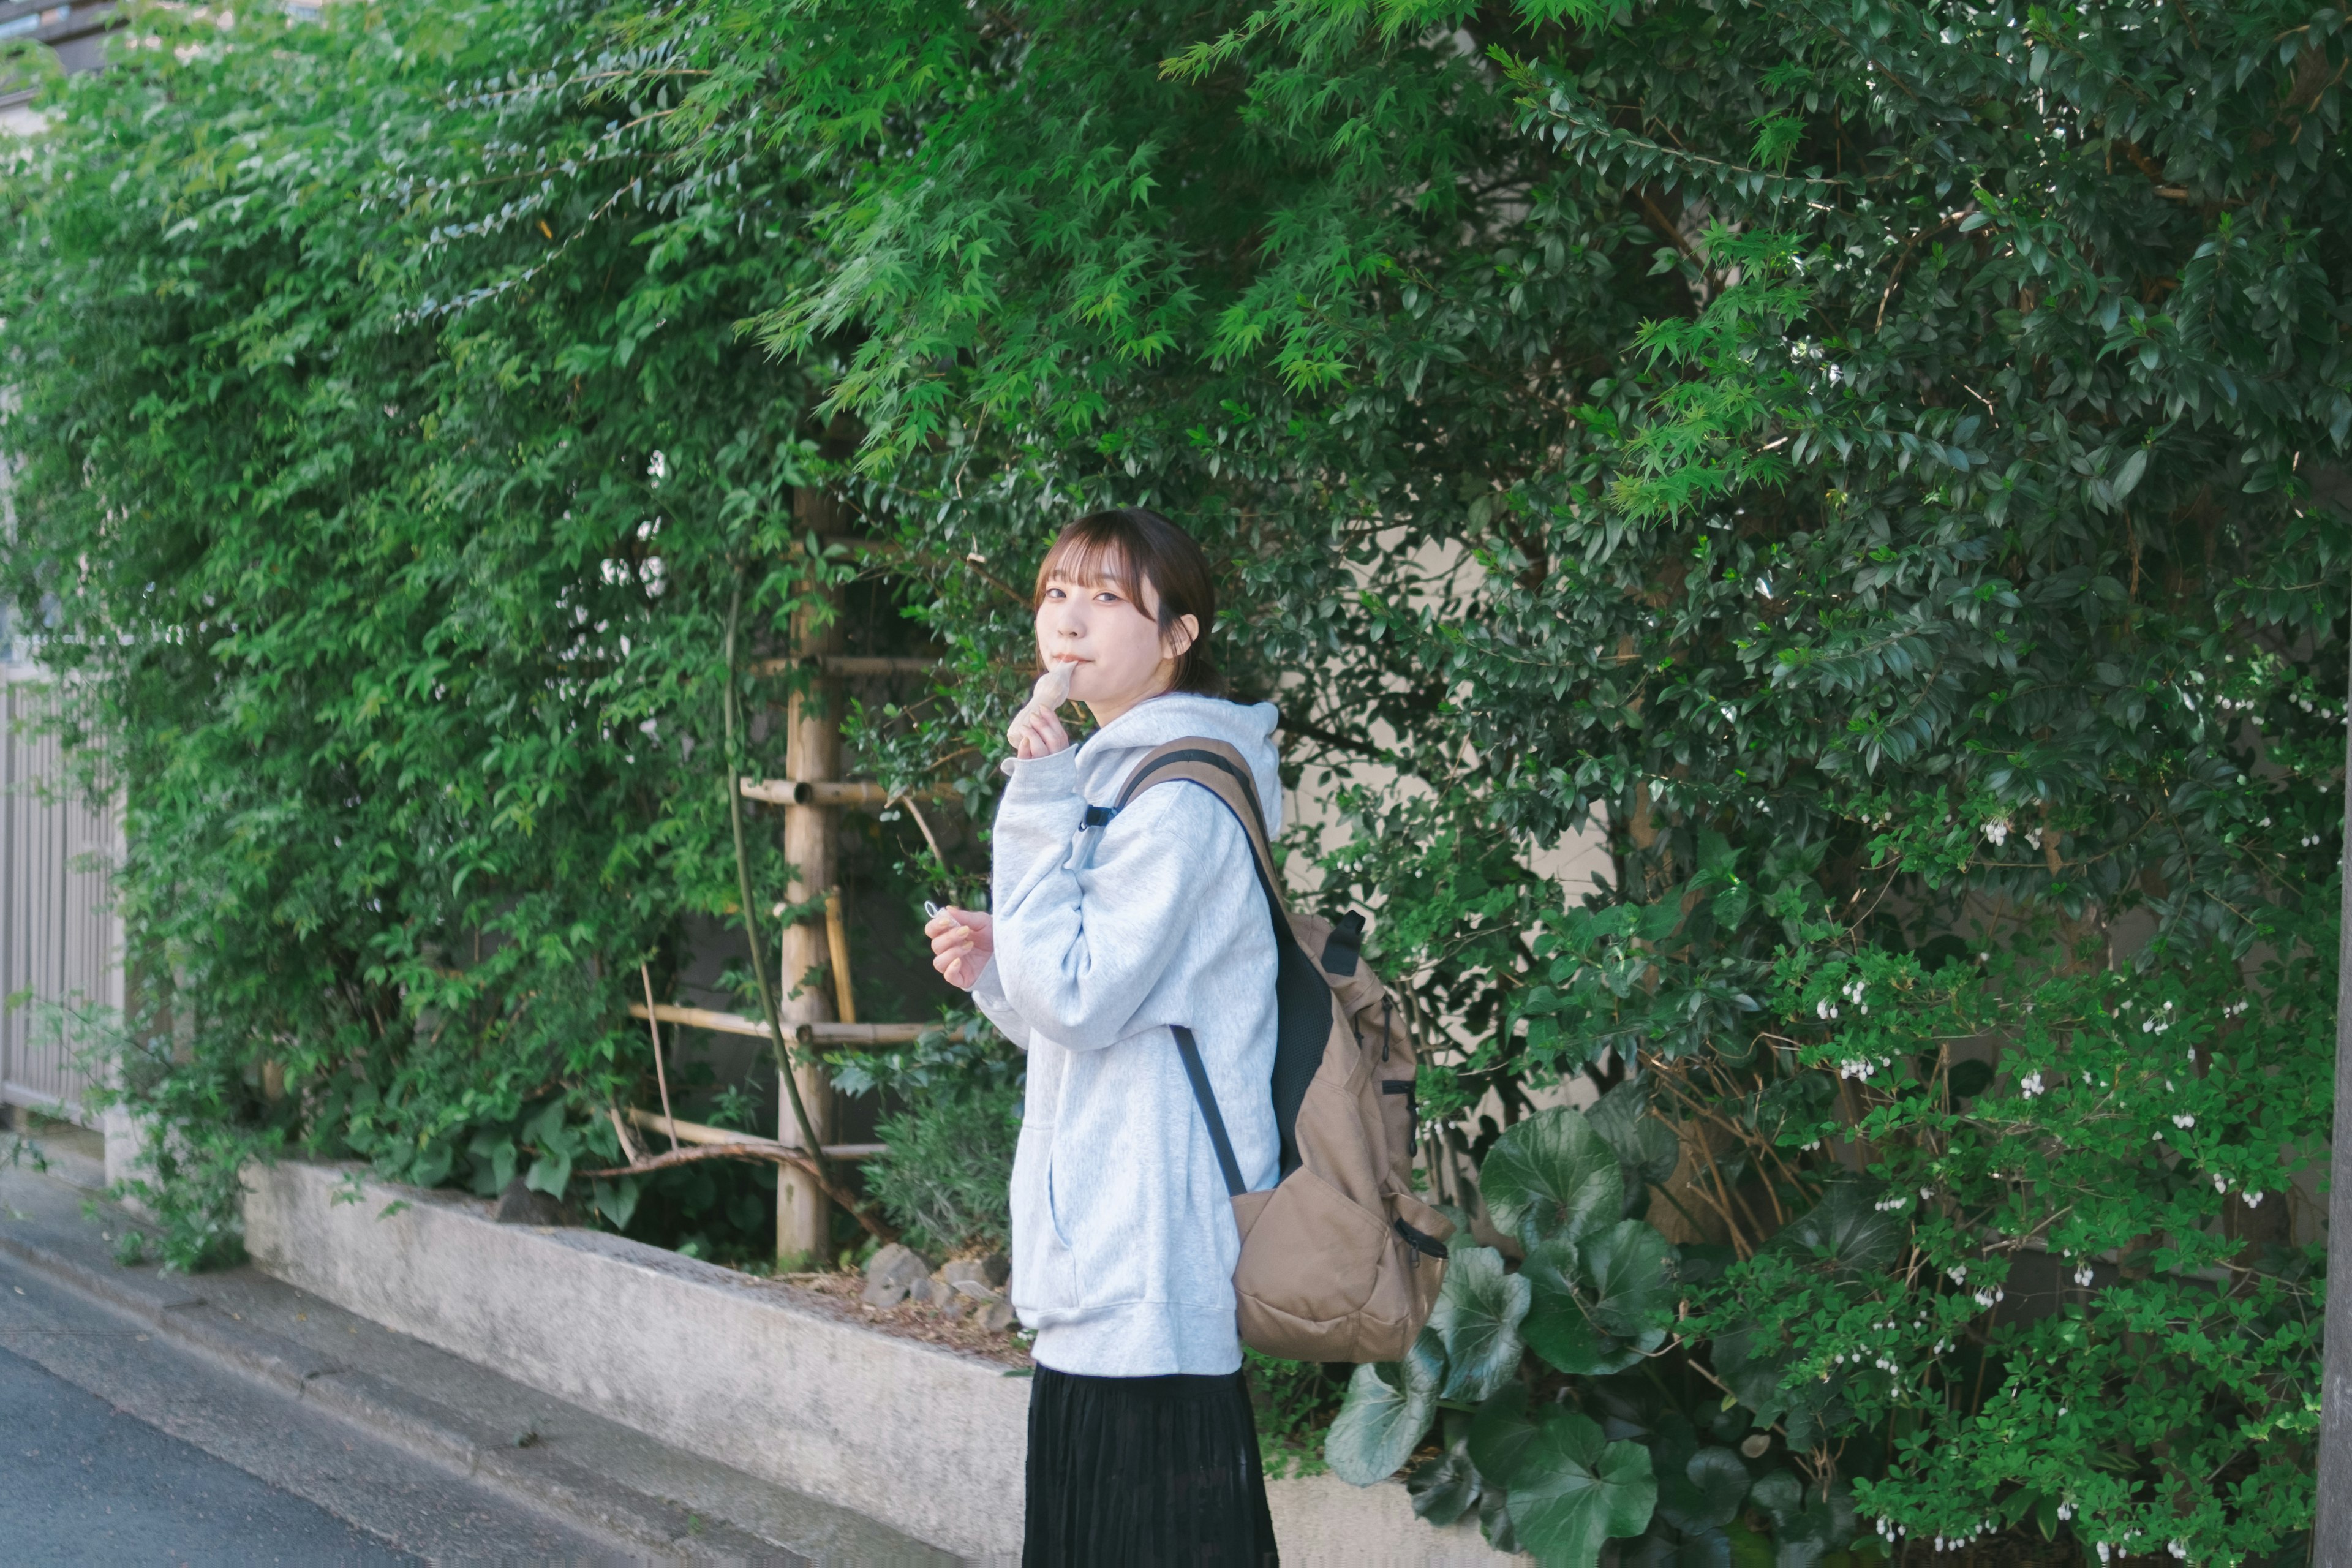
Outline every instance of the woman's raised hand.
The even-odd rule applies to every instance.
[[[1007,738],[1019,760],[1031,760],[1066,749],[1071,742],[1055,712],[1071,696],[1073,666],[1066,662],[1049,666],[1034,681],[1030,698],[1008,726]]]
[[[1033,705],[1023,710],[1008,728],[1007,737],[1019,759],[1025,761],[1059,752],[1071,746],[1070,738],[1055,713],[1050,709]]]
[[[971,990],[993,956],[992,921],[991,915],[950,907],[930,919],[923,928],[931,943],[934,968],[950,984],[961,989]]]

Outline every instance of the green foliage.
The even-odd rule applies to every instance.
[[[859,767],[989,808],[998,725],[1022,685],[1025,577],[1056,521],[1103,500],[1167,508],[1224,563],[1218,650],[1240,694],[1281,696],[1293,778],[1337,813],[1344,843],[1294,837],[1328,900],[1376,909],[1370,951],[1421,1036],[1434,1195],[1493,1217],[1524,1258],[1470,1261],[1436,1335],[1399,1367],[1359,1371],[1327,1447],[1335,1471],[1372,1480],[1436,1437],[1415,1503],[1571,1560],[1649,1512],[1641,1554],[1820,1556],[1856,1533],[1970,1540],[1999,1528],[2222,1563],[2292,1554],[2308,1527],[2322,1269],[2306,1164],[2326,1143],[2345,696],[2347,363],[2342,14],[2266,0],[2092,5],[1568,3],[963,7],[939,0],[729,0],[688,9],[425,4],[392,15],[333,8],[316,27],[142,16],[159,46],[58,89],[59,129],[8,175],[5,447],[22,465],[6,578],[131,804],[124,900],[163,1052],[138,1092],[213,1166],[278,1140],[463,1181],[484,1128],[528,1171],[611,1155],[594,1112],[644,1071],[621,1009],[638,963],[675,963],[680,915],[734,904],[724,781],[778,759],[719,754],[718,624],[740,572],[765,658],[814,574],[884,571],[949,661],[929,694],[850,714]],[[821,567],[786,492],[824,482],[852,500],[871,543]],[[1486,1471],[1463,1395],[1493,1385],[1518,1424]],[[1607,837],[1603,884],[1562,889],[1552,852],[1581,831]],[[1576,1132],[1531,1098],[1582,1075],[1612,1089]],[[787,881],[762,841],[759,900]]]
[[[1252,1394],[1262,1460],[1268,1477],[1312,1476],[1327,1470],[1322,1441],[1344,1397],[1346,1381],[1334,1367],[1322,1363],[1286,1361],[1244,1348],[1244,1369]]]
[[[846,1093],[886,1092],[902,1107],[883,1116],[876,1125],[887,1152],[866,1166],[866,1187],[893,1224],[906,1231],[910,1245],[937,1256],[1009,1248],[1010,1172],[1020,1128],[1024,1079],[1019,1055],[974,1015],[963,1017],[965,1039],[953,1040],[946,1031],[929,1034],[907,1049],[834,1057],[834,1083]]]
[[[1582,1112],[1556,1107],[1504,1131],[1480,1170],[1495,1222],[1514,1232],[1527,1260],[1514,1272],[1496,1247],[1454,1245],[1432,1321],[1405,1363],[1359,1368],[1326,1446],[1333,1471],[1360,1486],[1386,1478],[1419,1448],[1440,1411],[1440,1452],[1416,1468],[1409,1481],[1417,1514],[1444,1525],[1479,1503],[1490,1543],[1591,1568],[1609,1540],[1646,1537],[1644,1549],[1672,1552],[1685,1539],[1681,1524],[1715,1507],[1729,1479],[1706,1466],[1687,1478],[1668,1473],[1677,1513],[1651,1530],[1659,1495],[1651,1445],[1624,1436],[1606,1441],[1601,1426],[1570,1400],[1640,1431],[1625,1405],[1628,1369],[1660,1352],[1672,1321],[1680,1271],[1676,1249],[1650,1224],[1619,1216],[1627,1187],[1617,1156]],[[1724,1520],[1689,1526],[1688,1536],[1721,1544]],[[1739,1485],[1732,1507],[1747,1495],[1749,1472],[1735,1453]],[[1679,1488],[1705,1488],[1693,1505]],[[1660,1378],[1645,1395],[1673,1385]]]

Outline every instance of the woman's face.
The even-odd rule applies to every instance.
[[[1087,703],[1098,722],[1106,722],[1129,708],[1168,689],[1175,661],[1197,633],[1196,617],[1183,616],[1164,642],[1158,628],[1158,595],[1148,581],[1142,584],[1144,601],[1138,605],[1116,579],[1103,574],[1082,584],[1056,573],[1049,574],[1044,596],[1034,615],[1040,658],[1049,667],[1069,668],[1071,699]]]

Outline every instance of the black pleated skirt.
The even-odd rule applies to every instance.
[[[1122,1378],[1073,1375],[1039,1365],[1034,1372],[1029,1414],[1024,1568],[1106,1568],[1109,1565],[1163,1565],[1167,1568],[1275,1568],[1278,1562],[1252,1410],[1242,1373]]]

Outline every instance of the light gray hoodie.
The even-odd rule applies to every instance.
[[[1279,1152],[1269,1089],[1276,1035],[1276,955],[1269,915],[1242,827],[1207,789],[1176,782],[1149,789],[1104,827],[1083,827],[1086,806],[1113,804],[1129,773],[1152,747],[1181,738],[1225,740],[1250,763],[1271,834],[1280,829],[1275,709],[1174,692],[1137,705],[1074,749],[1007,766],[1012,776],[994,824],[992,891],[995,957],[971,993],[984,1014],[1029,1054],[1025,1106],[1012,1181],[1013,1298],[1043,1365],[1097,1377],[1230,1373],[1242,1363],[1231,1278],[1241,1248],[1227,1191],[1169,1026],[1185,1025],[1195,1036],[1244,1178],[1253,1190],[1274,1186]]]

